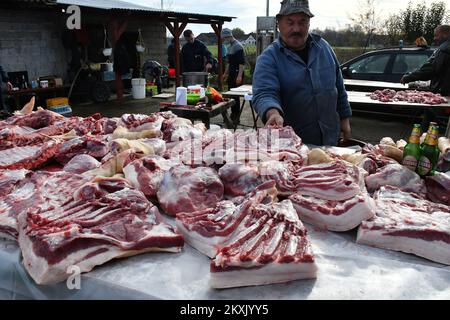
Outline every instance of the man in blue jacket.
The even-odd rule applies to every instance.
[[[267,126],[279,126],[288,125],[293,127],[295,131],[306,144],[337,146],[342,131],[344,141],[351,138],[350,118],[352,113],[344,86],[338,60],[329,44],[319,36],[309,33],[310,19],[314,15],[310,12],[308,0],[284,0],[281,4],[281,9],[277,17],[280,33],[280,37],[263,52],[257,61],[253,81],[253,103],[254,107]]]

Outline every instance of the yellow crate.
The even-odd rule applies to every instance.
[[[68,98],[64,97],[59,97],[55,98],[47,99],[46,102],[47,108],[49,108],[64,105],[68,105],[69,103]]]

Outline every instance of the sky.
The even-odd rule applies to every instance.
[[[266,16],[266,0],[164,0],[165,5],[170,4],[170,9],[176,11],[229,16],[236,17],[231,23],[227,23],[223,26],[231,29],[238,27],[242,29],[247,33],[256,31],[256,16]],[[345,28],[350,22],[350,18],[354,13],[358,12],[358,7],[362,0],[309,0],[311,12],[316,16],[311,20],[311,29],[319,28],[320,29],[331,28],[338,29]],[[381,16],[386,17],[391,13],[397,13],[406,8],[409,0],[377,0],[378,6],[378,12]],[[194,31],[195,35],[205,32],[212,32],[212,28],[208,25],[197,25],[193,24],[186,27]],[[276,15],[280,8],[280,4],[281,0],[269,0],[270,15]],[[134,0],[133,2],[154,7],[160,8],[161,4],[161,0]],[[414,4],[425,2],[430,2],[430,0],[410,0]],[[447,6],[450,10],[450,0],[440,0],[447,3]]]

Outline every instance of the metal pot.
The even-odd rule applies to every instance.
[[[205,72],[186,72],[182,74],[183,80],[183,86],[186,87],[196,85],[202,85],[203,87],[207,87],[209,83],[209,73]]]
[[[113,63],[100,63],[100,70],[103,72],[109,72],[113,71]]]

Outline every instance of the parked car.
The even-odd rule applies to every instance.
[[[373,81],[395,82],[398,83],[404,74],[414,71],[426,62],[436,49],[428,47],[408,47],[406,48],[390,48],[377,50],[368,52],[342,64],[341,67],[344,79],[368,80]]]

